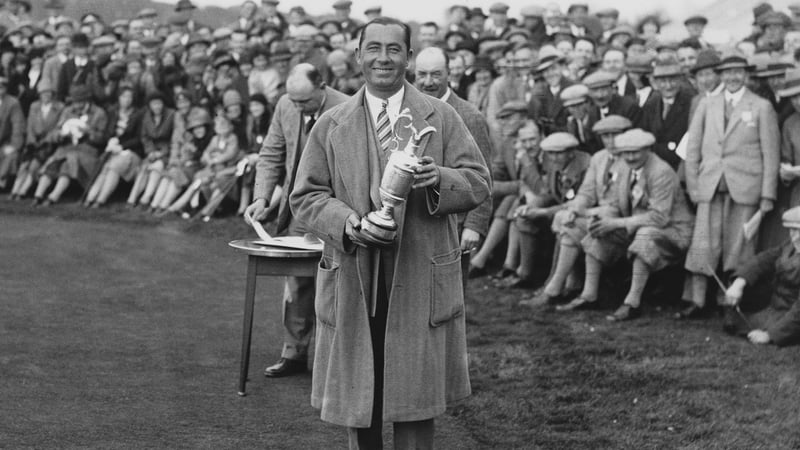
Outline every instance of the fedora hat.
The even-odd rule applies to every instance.
[[[790,98],[795,96],[800,95],[800,69],[788,70],[785,75],[785,79],[783,88],[778,90],[777,93],[780,97],[785,98]]]

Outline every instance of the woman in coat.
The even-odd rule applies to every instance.
[[[41,176],[35,192],[34,204],[46,206],[58,202],[73,180],[87,188],[97,163],[99,153],[105,144],[104,140],[107,122],[107,116],[104,110],[93,103],[91,87],[85,84],[71,86],[70,91],[71,104],[63,110],[56,126],[50,133],[48,138],[57,148],[54,154],[44,163],[40,172]],[[45,195],[55,180],[55,186],[45,199]]]
[[[759,253],[736,270],[734,274],[736,278],[726,292],[726,303],[731,307],[726,310],[726,331],[732,334],[747,334],[748,339],[755,344],[764,344],[773,343],[780,346],[800,343],[800,274],[800,207],[794,207],[785,212],[782,216],[783,225],[789,229],[790,240],[782,245]],[[754,286],[764,283],[772,289],[771,295],[767,296],[757,295]],[[739,303],[746,310],[744,314],[739,307]],[[756,311],[751,314],[746,311]]]
[[[251,201],[251,197],[255,180],[255,169],[261,147],[267,135],[272,117],[272,113],[271,108],[266,98],[263,94],[257,93],[250,96],[249,111],[250,113],[247,118],[247,138],[248,146],[246,151],[247,153],[237,166],[237,173],[241,173],[240,180],[241,185],[239,207],[237,214],[242,215]]]
[[[117,105],[110,110],[106,136],[110,137],[106,147],[100,172],[94,181],[84,201],[84,207],[98,208],[104,205],[119,185],[120,179],[129,182],[135,178],[142,160],[143,152],[140,138],[141,130],[142,112],[134,107],[135,88],[131,85],[120,85]]]
[[[146,110],[142,119],[141,132],[141,142],[143,147],[144,159],[127,201],[129,206],[133,207],[137,204],[144,206],[149,206],[156,189],[170,153],[170,147],[174,123],[174,110],[166,107],[163,93],[156,91],[148,95],[146,106]]]
[[[40,99],[31,105],[26,124],[27,133],[25,150],[22,155],[15,182],[11,194],[12,200],[17,200],[26,196],[33,185],[37,183],[42,165],[53,153],[55,149],[53,142],[48,139],[51,130],[55,129],[61,113],[64,108],[64,104],[56,100],[54,88],[49,82],[44,80],[37,85]]]

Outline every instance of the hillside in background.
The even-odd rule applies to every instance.
[[[134,17],[137,12],[145,8],[155,8],[159,13],[159,17],[164,20],[174,13],[175,2],[169,4],[147,0],[62,0],[65,6],[64,15],[74,18],[79,18],[84,14],[91,12],[99,14],[106,23],[119,19],[129,19]],[[238,7],[222,8],[214,6],[207,6],[196,10],[194,14],[196,22],[217,27],[236,20]],[[46,18],[46,14],[42,7],[42,2],[34,2],[32,14],[38,19]]]

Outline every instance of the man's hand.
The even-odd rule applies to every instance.
[[[461,248],[462,252],[473,252],[477,251],[481,240],[481,235],[477,232],[468,228],[464,228],[462,232],[461,239]]]
[[[770,337],[768,332],[760,329],[756,329],[749,332],[747,336],[751,343],[755,344],[762,345],[770,343]]]
[[[252,225],[251,219],[257,221],[261,221],[265,219],[267,215],[267,206],[268,208],[267,200],[263,198],[260,198],[255,200],[252,204],[247,207],[244,214],[244,220],[248,225]]]
[[[732,306],[736,306],[740,302],[743,295],[743,290],[746,285],[746,281],[742,278],[738,276],[726,291],[725,294],[725,301],[727,305]]]
[[[623,228],[618,218],[600,217],[594,216],[589,223],[589,231],[592,236],[602,236],[612,232],[617,229]]]
[[[415,189],[438,186],[440,181],[439,167],[437,166],[432,157],[428,156],[421,157],[421,166],[416,169],[414,177],[415,181],[412,187]]]
[[[345,231],[346,236],[350,239],[350,241],[357,245],[365,248],[369,245],[362,239],[360,230],[361,226],[361,222],[359,218],[356,213],[352,213],[346,218]]]
[[[770,199],[765,198],[761,198],[759,209],[763,212],[761,213],[766,213],[772,210],[774,205],[774,201]]]

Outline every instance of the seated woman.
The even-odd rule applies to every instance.
[[[34,204],[46,206],[58,202],[72,181],[76,181],[86,188],[95,169],[99,153],[105,144],[104,140],[107,121],[107,116],[104,110],[93,103],[91,88],[87,85],[73,85],[70,89],[70,104],[62,111],[56,126],[47,138],[56,147],[56,151],[45,162],[40,171],[40,176],[34,197]],[[49,195],[45,198],[46,193],[55,180],[55,185]]]
[[[589,224],[589,233],[581,242],[585,255],[586,273],[583,290],[579,297],[564,305],[559,305],[556,310],[567,311],[594,304],[597,300],[600,277],[604,268],[627,256],[631,259],[633,264],[631,286],[621,306],[612,315],[606,316],[609,321],[625,321],[639,316],[642,293],[651,274],[664,268],[682,262],[691,240],[693,218],[676,174],[666,162],[651,153],[650,147],[656,142],[653,135],[640,129],[633,129],[619,135],[615,140],[615,149],[625,162],[619,169],[614,188],[617,195],[616,201],[610,206],[616,211],[607,215],[593,217]]]
[[[146,107],[142,120],[141,129],[141,140],[143,147],[144,155],[142,163],[127,202],[129,206],[134,207],[138,204],[142,206],[149,206],[169,157],[172,134],[174,123],[174,110],[166,107],[164,94],[155,90],[147,96]]]
[[[240,192],[239,206],[237,214],[242,216],[251,201],[252,192],[255,180],[255,168],[259,152],[269,129],[272,116],[271,110],[266,98],[263,94],[253,94],[250,98],[248,119],[247,126],[247,137],[248,145],[246,155],[241,159],[237,165],[237,174],[240,178],[241,187]]]
[[[748,339],[755,344],[765,344],[772,343],[781,346],[800,343],[800,302],[798,298],[800,291],[800,205],[786,211],[782,216],[783,225],[789,229],[790,240],[783,245],[761,252],[734,272],[735,279],[726,292],[726,331],[732,334],[747,334]],[[754,295],[750,288],[765,281],[772,290],[770,297]],[[744,315],[738,307],[740,303],[747,308],[757,312]]]
[[[175,103],[177,108],[174,118],[173,133],[171,138],[169,159],[166,168],[163,172],[155,193],[151,202],[149,212],[159,215],[173,202],[182,189],[186,187],[199,167],[199,159],[203,149],[210,142],[212,135],[210,129],[211,121],[209,113],[203,108],[196,108],[192,106],[191,99],[187,91],[181,90],[175,96]],[[196,143],[191,132],[191,127],[202,126],[201,135],[201,142]]]
[[[143,155],[140,137],[141,129],[142,112],[134,107],[134,99],[135,91],[133,85],[125,84],[119,87],[118,102],[109,112],[108,129],[106,136],[111,136],[106,146],[102,167],[99,174],[95,179],[84,201],[84,207],[98,208],[104,205],[119,185],[120,179],[130,182],[137,174]]]
[[[56,126],[65,104],[55,100],[55,90],[48,80],[43,80],[38,83],[39,100],[32,104],[29,111],[27,121],[27,134],[25,150],[21,156],[20,164],[15,182],[11,192],[11,200],[18,200],[26,196],[32,187],[38,180],[41,166],[55,151],[53,144],[48,138],[50,133]]]
[[[168,211],[177,213],[182,212],[194,197],[202,191],[208,200],[206,207],[201,214],[204,219],[209,216],[224,198],[226,190],[231,183],[235,183],[235,165],[238,160],[239,150],[237,139],[233,131],[233,127],[229,119],[223,115],[218,115],[214,121],[214,128],[215,134],[202,154],[201,163],[205,166],[195,174],[193,181],[182,195],[173,204],[168,207]],[[181,215],[187,219],[191,217],[187,211]]]

